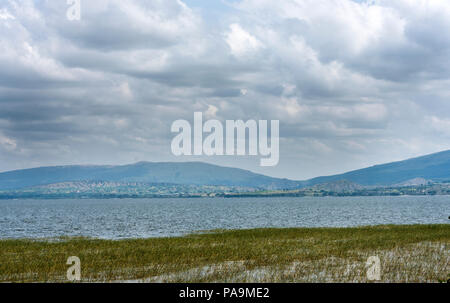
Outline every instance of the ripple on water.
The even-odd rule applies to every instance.
[[[217,229],[240,229],[266,227],[341,227],[388,224],[427,224],[448,223],[450,212],[450,196],[412,196],[408,197],[353,197],[257,198],[158,199],[64,200],[12,200],[0,201],[0,238],[47,238],[63,236],[83,236],[110,239],[137,238],[177,236],[198,231]]]

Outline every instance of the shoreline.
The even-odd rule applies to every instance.
[[[141,196],[143,197],[125,196],[118,197],[116,196],[103,196],[95,197],[97,196],[87,197],[63,197],[59,196],[51,197],[14,197],[10,198],[0,197],[0,201],[29,200],[105,200],[114,200],[137,199],[217,199],[221,198],[225,199],[238,198],[236,199],[251,198],[344,198],[379,197],[423,197],[450,196],[450,193],[446,194],[408,194],[376,195],[307,195],[284,194],[262,195],[248,195],[244,194],[240,195],[227,195],[205,196]]]
[[[381,228],[400,227],[406,227],[449,226],[450,228],[450,224],[440,223],[415,223],[409,224],[382,224],[366,225],[344,226],[324,226],[310,227],[306,226],[288,227],[261,227],[237,229],[236,228],[230,229],[224,229],[202,230],[187,232],[182,234],[170,236],[165,235],[161,236],[140,237],[110,238],[93,237],[80,235],[78,236],[66,236],[64,235],[51,237],[33,238],[28,237],[20,238],[0,238],[0,243],[5,242],[12,241],[46,242],[50,243],[67,242],[74,240],[99,241],[116,241],[114,242],[124,241],[169,239],[186,238],[194,236],[210,235],[227,233],[272,230],[286,231],[295,230],[341,230]]]

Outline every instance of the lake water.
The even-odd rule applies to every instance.
[[[139,238],[174,236],[200,231],[218,229],[241,229],[265,227],[342,227],[387,224],[423,224],[450,223],[450,196],[403,196],[401,197],[370,197],[278,198],[216,198],[194,199],[121,199],[99,200],[8,200],[0,201],[0,238],[42,238],[62,236],[83,236],[108,239]]]

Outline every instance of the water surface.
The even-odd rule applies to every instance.
[[[449,223],[450,207],[450,196],[404,196],[400,197],[339,197],[271,198],[216,198],[194,199],[117,199],[97,200],[93,199],[83,200],[0,200],[0,238],[42,238],[62,236],[83,236],[108,239],[137,238],[176,236],[204,230],[221,229],[240,229],[270,227],[343,227],[386,224],[428,224]]]

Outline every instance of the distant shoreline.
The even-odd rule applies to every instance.
[[[104,200],[113,199],[204,199],[227,198],[280,198],[287,197],[285,198],[328,197],[397,197],[415,197],[438,196],[450,196],[450,192],[433,194],[389,193],[384,194],[380,193],[368,194],[344,193],[310,195],[293,193],[263,193],[259,194],[253,193],[231,194],[199,195],[174,195],[170,196],[146,195],[141,196],[133,195],[74,195],[70,194],[66,195],[27,195],[25,196],[17,195],[0,194],[0,201],[5,200],[75,200],[100,199]]]

